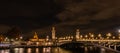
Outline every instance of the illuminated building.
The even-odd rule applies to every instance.
[[[55,36],[56,30],[55,32],[55,27],[52,27],[52,39],[55,40]]]
[[[34,33],[33,39],[29,39],[32,41],[38,41],[39,38],[38,37],[37,33],[35,31],[35,35]]]
[[[80,35],[79,29],[77,29],[76,32],[76,39],[79,39],[79,35]]]
[[[45,39],[39,39],[37,34],[36,31],[32,39],[29,40],[31,41],[45,41]]]

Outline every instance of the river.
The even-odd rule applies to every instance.
[[[109,50],[103,49],[105,48],[100,48],[94,47],[90,46],[92,47],[85,47],[81,50],[82,49],[76,50],[73,48],[73,50],[70,50],[58,47],[46,47],[32,48],[18,48],[4,49],[0,49],[0,53],[116,53],[114,52]]]

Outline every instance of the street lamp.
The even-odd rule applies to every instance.
[[[98,38],[100,39],[101,38],[101,34],[98,34]]]
[[[111,37],[114,39],[115,39],[115,36]]]
[[[68,39],[70,39],[70,36],[68,36]]]
[[[120,29],[118,31],[120,34]]]
[[[50,40],[49,39],[49,36],[46,36],[46,41]]]
[[[98,37],[101,37],[101,34],[98,34]]]
[[[107,33],[109,34],[106,34],[108,40],[112,35],[111,34],[111,33]]]
[[[120,38],[120,30],[119,28],[118,32],[119,40]]]
[[[94,38],[94,34],[92,34],[90,35],[93,40]]]
[[[85,35],[86,40],[88,36],[89,35]]]
[[[73,36],[71,36],[71,39],[73,39]]]
[[[80,38],[82,39],[83,37],[81,34]]]
[[[120,35],[118,38],[120,39]]]
[[[21,39],[23,39],[22,35],[20,38]]]

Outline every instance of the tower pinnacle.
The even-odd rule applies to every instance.
[[[55,27],[52,27],[52,39],[55,39],[55,35],[56,31],[55,32]]]
[[[80,32],[78,28],[76,31],[76,39],[79,39]]]

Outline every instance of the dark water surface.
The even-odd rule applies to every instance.
[[[91,47],[84,47],[81,49],[77,48],[76,50],[76,48],[68,49],[57,47],[46,47],[32,48],[18,48],[4,49],[0,49],[0,53],[115,53],[115,52],[108,50],[107,50],[103,48],[99,48],[90,46]]]

